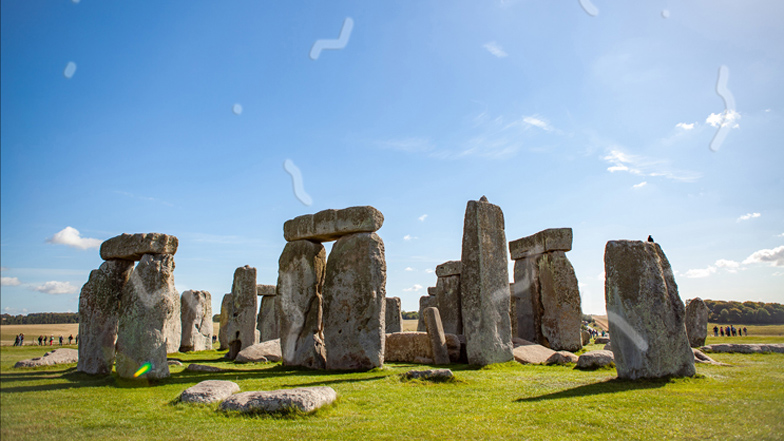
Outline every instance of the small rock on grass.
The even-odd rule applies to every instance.
[[[270,414],[287,413],[294,411],[309,413],[334,402],[338,396],[332,387],[321,386],[291,389],[286,389],[270,391],[254,391],[235,394],[221,403],[220,409],[224,411],[237,411],[243,413],[266,413]]]
[[[579,356],[577,363],[576,368],[581,369],[596,369],[614,364],[614,356],[613,352],[604,350],[593,351],[587,352]]]
[[[563,365],[577,362],[579,358],[578,356],[570,352],[566,351],[557,351],[550,356],[546,361],[546,365],[556,364]]]
[[[201,372],[223,372],[227,370],[218,367],[198,364],[191,364],[186,367],[186,370],[190,371]]]
[[[26,360],[21,360],[14,365],[14,368],[27,367],[33,367],[46,366],[60,364],[77,363],[78,359],[78,351],[74,349],[60,348],[46,353],[44,356]]]
[[[450,369],[433,369],[429,370],[413,370],[409,371],[404,374],[404,378],[409,379],[414,379],[434,381],[446,381],[454,378],[454,375]]]
[[[181,393],[180,398],[182,402],[202,404],[206,404],[224,400],[228,398],[233,394],[240,391],[240,387],[235,383],[230,381],[212,380],[205,380],[187,389]]]

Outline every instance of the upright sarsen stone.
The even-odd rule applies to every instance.
[[[691,376],[695,374],[694,357],[686,335],[684,306],[679,296],[671,267],[660,246],[655,243],[622,240],[608,242],[605,249],[605,296],[613,352],[619,379],[655,378],[673,376]]]
[[[463,233],[460,288],[463,325],[463,332],[466,338],[466,347],[469,364],[482,365],[509,361],[513,359],[510,314],[510,292],[507,265],[508,260],[507,245],[504,229],[504,218],[501,208],[488,202],[484,196],[478,201],[468,201],[466,209]]]
[[[280,338],[279,331],[279,319],[276,306],[278,300],[276,295],[265,295],[261,297],[258,317],[257,315],[257,328],[259,332],[259,341],[262,342]]]
[[[429,307],[437,307],[438,305],[436,296],[431,296],[429,295],[420,297],[419,306],[418,317],[417,332],[426,332],[426,325],[424,319],[424,310]]]
[[[324,246],[319,243],[306,240],[299,240],[287,243],[279,259],[279,271],[277,287],[277,303],[283,364],[291,366],[303,366],[314,369],[323,369],[326,365],[326,354],[323,331],[323,298],[322,294],[326,267],[326,252]]]
[[[516,328],[517,332],[514,336],[530,342],[540,343],[538,329],[540,329],[541,306],[539,300],[539,290],[538,265],[535,256],[526,258],[515,260],[514,269],[514,282],[512,290],[512,300],[515,304],[515,313],[513,318],[516,322]],[[533,301],[536,297],[536,303]]]
[[[705,345],[705,341],[708,333],[707,327],[709,310],[703,300],[698,297],[688,301],[686,305],[686,313],[685,322],[687,335],[690,346],[698,348]]]
[[[258,342],[258,332],[256,324],[258,307],[256,277],[256,269],[247,265],[235,270],[232,289],[232,302],[227,327],[227,336],[229,349],[228,358],[233,360],[241,350]]]
[[[552,251],[536,258],[538,266],[540,291],[538,300],[541,305],[541,314],[537,331],[541,337],[539,343],[556,351],[564,350],[574,352],[580,350],[582,346],[580,331],[581,327],[581,300],[578,288],[578,283],[574,269],[563,251]]]
[[[402,322],[401,301],[399,297],[389,297],[385,299],[386,303],[385,312],[385,323],[386,333],[392,333],[401,332],[402,330],[401,324]]]
[[[228,328],[227,328],[233,304],[231,292],[224,295],[221,305],[219,329],[219,350],[224,350],[228,349]]]
[[[122,292],[120,304],[117,345],[116,368],[118,375],[123,378],[133,378],[134,373],[145,363],[150,363],[151,368],[144,378],[157,379],[169,377],[167,359],[167,345],[171,345],[175,330],[177,335],[175,353],[179,347],[181,334],[180,311],[180,297],[174,286],[173,272],[174,268],[174,257],[169,254],[145,254],[133,271],[128,282]],[[172,324],[175,318],[177,325]]]
[[[115,260],[110,260],[103,263],[99,269],[92,271],[88,280],[82,288],[79,303],[79,335],[81,340],[78,347],[78,356],[77,371],[92,374],[111,374],[115,359],[115,348],[118,327],[120,300],[121,294],[130,277],[133,267],[133,261]]]
[[[460,277],[462,265],[460,261],[449,261],[437,266],[435,272],[438,278],[436,288],[437,305],[445,333],[458,334],[463,334],[461,302],[460,297]]]
[[[327,353],[326,369],[353,370],[364,370],[382,366],[384,361],[385,325],[385,298],[386,264],[384,254],[384,245],[380,237],[375,233],[357,233],[341,237],[334,243],[327,262],[324,289],[324,334]]]
[[[180,352],[212,350],[212,341],[213,329],[211,295],[208,291],[204,291],[188,290],[183,292],[181,299],[181,310],[182,338],[180,344]]]
[[[450,360],[449,353],[447,347],[446,339],[440,318],[440,315],[438,309],[434,307],[427,307],[424,312],[428,337],[430,341],[433,354],[433,362],[437,365],[449,364]]]

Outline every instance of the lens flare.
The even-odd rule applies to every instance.
[[[134,373],[133,377],[136,378],[149,372],[152,368],[152,366],[150,362],[146,362]]]

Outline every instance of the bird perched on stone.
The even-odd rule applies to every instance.
[[[654,241],[654,240],[651,235],[649,235],[647,241],[651,243],[655,242]]]

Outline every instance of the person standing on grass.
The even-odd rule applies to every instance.
[[[20,346],[23,346],[24,342],[24,334],[22,333],[20,333]]]
[[[749,335],[747,333],[747,328],[745,327],[744,326],[743,331],[744,336],[745,336]]]
[[[77,334],[75,338],[75,343],[78,347],[79,339],[79,335]]]
[[[724,328],[722,328],[724,327],[720,328],[720,333],[721,337],[724,337]]]
[[[44,338],[40,335],[39,334],[38,341],[39,346],[43,345],[42,344],[42,340]]]
[[[63,337],[61,334],[59,337],[59,345],[62,346],[63,344]]]
[[[69,335],[68,340],[68,344],[71,345],[73,340],[73,335]]]
[[[19,344],[19,335],[16,335],[15,340],[13,346],[18,346]]]
[[[716,326],[714,326],[713,330],[715,338],[719,336],[718,331],[718,327]]]
[[[53,335],[54,334],[50,335],[49,342],[49,346],[52,346],[53,344],[54,339]]]

